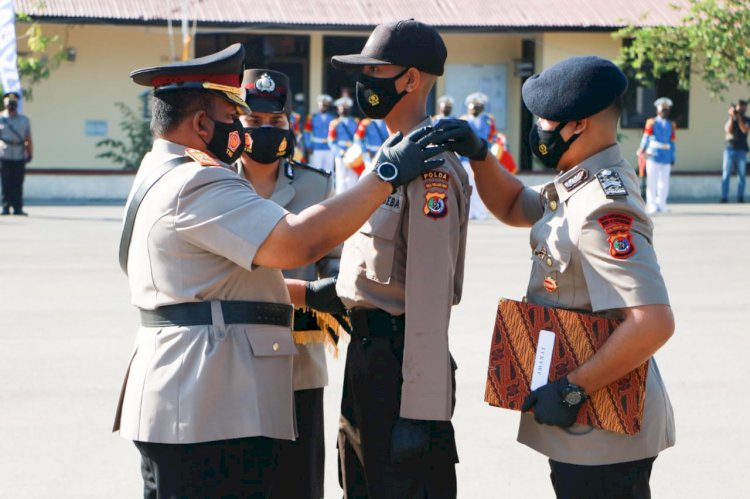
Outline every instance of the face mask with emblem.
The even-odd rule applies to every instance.
[[[295,144],[295,137],[293,131],[291,130],[268,126],[244,128],[246,147],[245,152],[250,158],[259,163],[264,164],[268,164],[273,163],[283,157],[288,157],[293,153]]]
[[[243,127],[241,122],[237,119],[230,123],[221,122],[209,117],[214,123],[214,131],[212,139],[206,144],[208,151],[212,153],[216,158],[225,163],[229,164],[233,163],[240,158],[245,148],[245,143]]]
[[[550,168],[556,168],[561,158],[570,146],[580,135],[580,133],[575,134],[566,142],[559,133],[568,122],[561,122],[554,130],[544,130],[537,124],[531,128],[529,135],[529,140],[532,153],[540,160],[545,167]]]
[[[405,74],[409,68],[407,68],[398,74],[389,78],[376,78],[368,75],[362,74],[358,77],[356,87],[356,99],[359,106],[363,113],[368,117],[374,119],[382,119],[386,117],[395,106],[408,92],[405,89],[402,93],[397,92],[395,82]]]

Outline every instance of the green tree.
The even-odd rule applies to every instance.
[[[19,75],[22,83],[24,96],[28,101],[34,97],[32,91],[33,86],[44,80],[65,61],[69,60],[71,56],[67,41],[68,27],[65,28],[65,35],[62,39],[59,35],[49,36],[44,33],[40,24],[24,13],[16,13],[16,22],[30,23],[23,35],[17,41],[17,48],[18,52],[17,63]],[[22,40],[26,45],[26,50],[21,50]]]
[[[691,74],[698,74],[714,97],[718,96],[727,90],[730,84],[750,84],[750,0],[688,0],[688,7],[680,10],[679,6],[671,5],[685,15],[677,26],[627,27],[615,33],[615,37],[624,38],[630,42],[623,45],[619,62],[622,66],[632,68],[636,79],[647,82],[659,77],[665,73],[673,71],[677,74],[680,88],[689,89]]]
[[[140,115],[122,102],[118,102],[114,105],[119,109],[122,115],[122,119],[119,124],[126,137],[125,141],[109,138],[97,142],[96,146],[110,149],[95,156],[101,158],[111,159],[113,163],[122,165],[126,169],[134,169],[138,168],[144,156],[151,148],[153,140],[148,121],[143,119]]]

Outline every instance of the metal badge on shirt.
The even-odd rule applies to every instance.
[[[582,184],[588,178],[589,174],[588,170],[581,169],[569,178],[564,181],[563,185],[567,191],[571,191],[575,188]]]
[[[596,173],[596,176],[606,196],[626,196],[628,193],[618,173],[609,169],[603,169]]]

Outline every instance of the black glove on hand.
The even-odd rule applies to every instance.
[[[432,127],[424,127],[412,132],[404,138],[402,133],[398,132],[384,143],[373,169],[377,170],[378,166],[384,163],[392,163],[398,170],[395,178],[389,181],[393,187],[394,191],[400,186],[408,183],[426,171],[436,168],[443,163],[445,159],[430,159],[446,150],[446,146],[430,146]]]
[[[427,453],[430,449],[431,425],[431,421],[409,419],[403,418],[399,418],[393,428],[391,438],[391,461],[395,464],[402,464],[421,457]]]
[[[336,293],[336,287],[337,277],[330,277],[306,282],[305,300],[306,306],[313,309],[321,312],[342,315],[346,313],[344,305]]]
[[[488,143],[476,134],[467,121],[458,119],[441,121],[431,136],[431,140],[434,144],[446,146],[447,149],[472,160],[484,160],[488,151]]]
[[[562,427],[569,427],[574,424],[579,410],[585,401],[585,398],[577,405],[573,406],[569,406],[563,402],[563,389],[568,385],[567,376],[538,388],[529,394],[525,399],[521,408],[522,413],[534,408],[534,417],[537,423],[551,425],[556,425]]]

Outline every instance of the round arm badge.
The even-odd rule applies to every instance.
[[[447,213],[447,205],[446,203],[447,193],[441,192],[431,192],[429,191],[425,193],[425,204],[423,209],[424,214],[435,219],[444,217]]]
[[[619,213],[608,213],[598,218],[598,222],[607,234],[610,246],[609,251],[611,256],[617,259],[627,259],[636,252],[636,248],[632,240],[630,229],[633,222],[633,218],[625,214]]]

